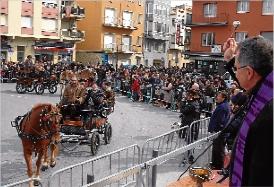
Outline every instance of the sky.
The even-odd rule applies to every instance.
[[[192,0],[171,0],[171,6],[173,7],[179,5],[185,4],[192,5]]]

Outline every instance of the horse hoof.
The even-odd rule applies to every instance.
[[[33,185],[36,186],[40,186],[40,184],[41,184],[39,180],[33,180]]]
[[[47,165],[43,165],[41,168],[42,171],[46,171],[48,168],[48,166]]]
[[[55,167],[56,163],[55,161],[54,161],[50,163],[50,167],[53,167],[51,168]]]

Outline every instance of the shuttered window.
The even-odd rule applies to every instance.
[[[1,14],[0,21],[0,25],[7,26],[8,22],[7,24],[7,16],[3,14]]]
[[[57,27],[58,23],[57,25],[57,20],[53,19],[44,19],[46,18],[42,19],[42,24],[41,29],[44,31],[52,32],[56,32],[57,31]]]

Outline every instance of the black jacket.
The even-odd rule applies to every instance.
[[[245,145],[244,156],[243,161],[244,161],[243,165],[242,186],[273,186],[273,99],[269,102],[268,102],[252,124],[247,135]],[[234,163],[233,163],[236,147],[234,145],[231,158],[231,170],[232,172]]]

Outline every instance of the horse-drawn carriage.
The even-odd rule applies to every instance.
[[[38,72],[33,69],[29,68],[23,68],[18,71],[17,76],[16,87],[16,91],[21,94],[25,93],[26,91],[29,92],[33,92],[35,89],[36,94],[40,95],[43,94],[45,89],[48,89],[50,93],[54,94],[57,90],[57,83],[58,85],[57,77],[53,74],[52,74],[49,76],[47,76],[45,71],[42,71]]]
[[[111,139],[112,133],[112,128],[109,122],[107,117],[109,109],[104,100],[104,95],[101,91],[89,90],[86,98],[84,104],[74,103],[66,104],[61,106],[61,113],[63,118],[60,129],[61,135],[61,142],[66,148],[65,143],[80,145],[81,144],[86,144],[90,146],[90,150],[93,156],[97,153],[101,140],[100,135],[105,143],[105,144],[109,144]]]

